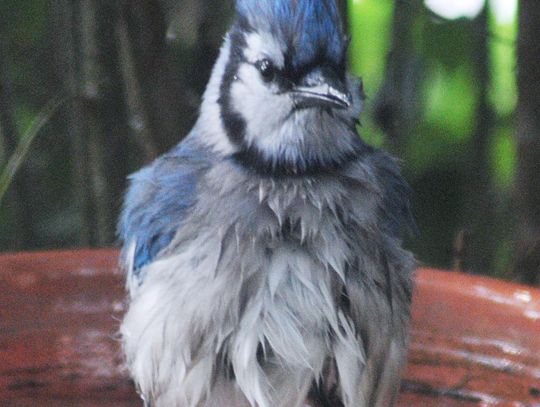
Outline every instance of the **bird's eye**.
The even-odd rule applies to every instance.
[[[274,79],[275,73],[275,68],[271,61],[267,59],[263,59],[256,62],[255,65],[261,74],[261,75],[266,82],[268,82]]]

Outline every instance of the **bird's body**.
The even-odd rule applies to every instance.
[[[290,15],[303,7],[317,17],[311,24],[330,24],[337,33],[335,4],[325,1],[237,1],[239,18],[226,40],[206,91],[199,120],[190,135],[178,146],[135,175],[126,200],[121,226],[131,299],[122,327],[123,343],[130,371],[144,398],[153,407],[300,407],[306,404],[316,407],[384,407],[393,405],[406,350],[413,257],[401,248],[399,230],[409,219],[407,188],[392,157],[363,143],[354,128],[362,104],[358,81],[339,71],[341,53],[334,59],[330,51],[306,56],[297,67],[286,53],[293,47],[268,26],[277,14],[253,13],[250,8],[283,6]],[[274,64],[272,79],[267,79],[267,63]],[[334,89],[333,81],[342,83],[344,91]],[[329,49],[339,43],[325,43]]]

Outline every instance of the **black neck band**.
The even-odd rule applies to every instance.
[[[359,139],[359,143],[354,149],[340,154],[332,158],[318,158],[297,160],[296,162],[286,160],[279,157],[270,159],[265,157],[263,153],[254,147],[245,148],[231,155],[231,159],[237,164],[248,170],[253,172],[260,176],[267,177],[281,178],[288,177],[313,177],[335,173],[343,169],[349,164],[370,151],[372,148],[365,144]]]

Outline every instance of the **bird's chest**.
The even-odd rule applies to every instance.
[[[263,265],[271,290],[276,290],[280,283],[295,281],[300,282],[323,280],[323,275],[332,278],[344,275],[346,266],[351,263],[354,256],[353,242],[355,230],[348,217],[356,210],[346,204],[352,200],[348,198],[350,192],[335,182],[308,180],[299,181],[279,182],[265,181],[250,189],[252,195],[248,197],[251,207],[244,216],[238,218],[238,224],[235,228],[239,233],[238,240],[240,244],[239,257],[251,250]],[[246,248],[247,243],[252,248]]]
[[[171,246],[169,274],[172,280],[180,282],[178,286],[185,287],[201,283],[196,292],[209,292],[208,298],[235,292],[235,296],[224,298],[223,303],[238,299],[240,309],[244,308],[244,302],[256,298],[267,298],[266,304],[272,304],[283,309],[323,309],[330,296],[339,296],[337,285],[344,280],[348,269],[358,255],[358,243],[363,229],[358,225],[370,222],[366,214],[373,212],[369,195],[365,197],[334,179],[300,179],[284,180],[235,178],[229,168],[229,178],[222,177],[223,171],[211,171],[200,191],[198,204]]]
[[[245,252],[248,244],[271,252],[277,247],[284,245],[291,245],[299,247],[305,252],[320,251],[321,246],[333,245],[340,251],[340,242],[346,245],[357,239],[354,234],[371,228],[376,220],[377,197],[362,187],[360,183],[355,183],[343,176],[322,175],[317,177],[266,178],[256,177],[229,164],[223,164],[212,169],[205,178],[199,201],[199,209],[192,218],[197,229],[201,229],[199,225],[208,225],[208,229],[214,232],[218,231],[226,237],[225,244],[233,234],[240,252]],[[225,172],[228,176],[222,177]]]
[[[298,180],[278,181],[270,180],[262,180],[257,184],[250,186],[246,200],[251,206],[251,216],[238,220],[246,224],[255,223],[262,234],[262,240],[279,244],[286,242],[308,248],[320,244],[320,239],[332,237],[337,238],[336,234],[345,232],[347,227],[346,220],[346,214],[350,214],[356,210],[348,204],[351,191],[347,191],[340,183],[330,180],[318,180],[314,179]]]

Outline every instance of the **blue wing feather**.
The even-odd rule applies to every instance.
[[[119,227],[119,233],[126,249],[130,244],[135,244],[135,248],[132,261],[133,265],[132,275],[142,282],[143,276],[141,272],[145,266],[154,260],[160,251],[169,245],[182,223],[189,210],[197,200],[197,183],[203,171],[207,168],[210,161],[210,153],[190,136],[175,148],[155,161],[147,167],[130,176],[130,186],[126,195]]]

